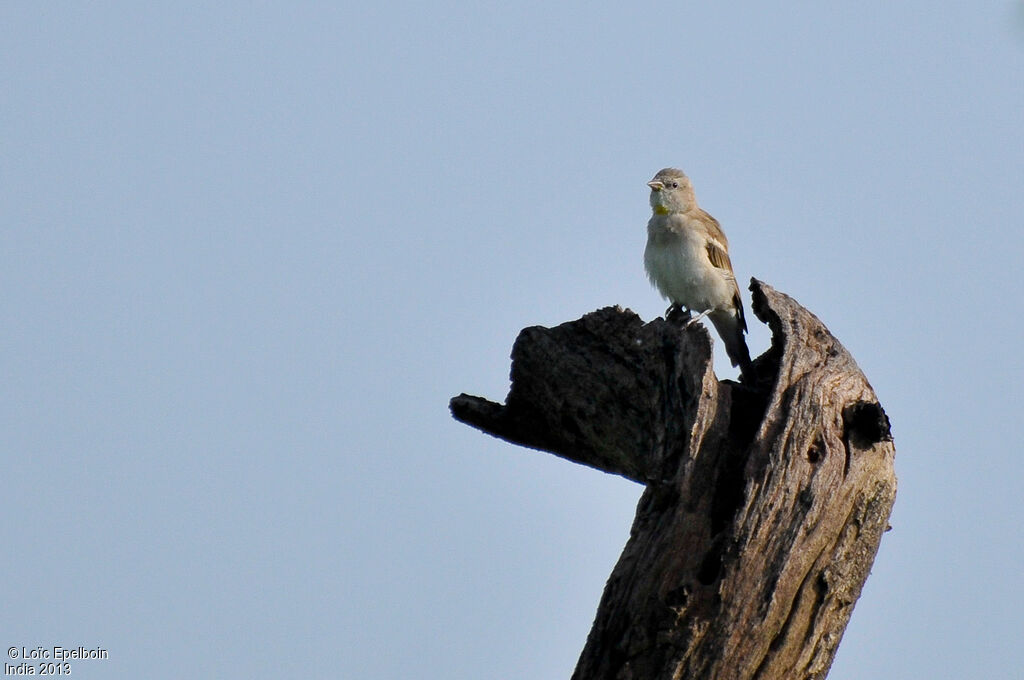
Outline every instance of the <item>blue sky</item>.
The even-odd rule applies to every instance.
[[[519,328],[560,323],[606,305],[622,304],[650,320],[666,307],[642,273],[648,178],[669,164],[688,171],[703,206],[723,223],[740,280],[755,276],[793,296],[823,320],[858,360],[892,419],[900,487],[892,523],[829,677],[1016,678],[1024,666],[1021,475],[1021,236],[1024,214],[1024,10],[1018,2],[954,2],[771,7],[698,3],[596,4],[232,3],[149,6],[132,3],[7,3],[0,11],[0,145],[0,447],[4,466],[0,638],[8,647],[106,647],[109,660],[73,663],[78,678],[149,677],[568,678],[582,649],[603,585],[625,542],[641,488],[630,482],[494,440],[449,419],[447,399],[463,390],[501,401],[508,389],[508,353]],[[755,356],[768,347],[768,331],[754,322],[748,341]],[[736,376],[716,343],[718,375]]]

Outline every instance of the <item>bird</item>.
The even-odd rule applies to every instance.
[[[687,322],[686,327],[705,317],[711,320],[723,342],[732,365],[739,367],[746,381],[753,378],[751,361],[744,335],[747,329],[741,297],[729,255],[727,239],[718,221],[698,206],[692,183],[685,173],[675,168],[664,168],[647,183],[651,190],[650,203],[653,213],[647,225],[648,238],[644,254],[645,270],[652,284],[672,304],[666,312],[666,319],[678,309],[699,314]]]

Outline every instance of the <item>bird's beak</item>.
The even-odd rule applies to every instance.
[[[651,189],[655,191],[661,191],[664,187],[664,185],[661,181],[653,180],[647,183],[647,184]]]

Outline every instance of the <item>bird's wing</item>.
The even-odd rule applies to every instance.
[[[733,300],[739,327],[743,332],[747,330],[740,293],[735,278],[734,272],[728,252],[728,242],[718,222],[710,215],[703,213],[702,217],[708,218],[702,221],[707,231],[707,238],[706,249],[709,260],[713,266],[721,270],[725,277],[733,283]]]
[[[711,264],[717,268],[721,269],[728,278],[734,278],[734,273],[728,253],[727,246],[717,240],[709,235],[706,245],[706,250]]]
[[[717,220],[703,210],[697,210],[696,220],[703,232],[706,242],[706,250],[710,261],[713,266],[722,270],[727,277],[733,277],[733,270],[728,252],[728,241]]]
[[[733,304],[737,318],[739,327],[743,333],[747,330],[740,293],[731,264],[729,256],[724,247],[714,240],[709,238],[706,247],[709,258],[713,266],[720,269],[725,277],[732,283],[733,295]]]
[[[697,208],[697,218],[703,225],[711,238],[721,243],[728,252],[728,241],[718,221],[708,213],[702,209]]]

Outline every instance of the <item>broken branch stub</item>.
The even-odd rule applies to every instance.
[[[772,347],[755,361],[756,385],[716,380],[711,365],[711,338],[700,325],[685,329],[661,319],[645,324],[630,311],[608,307],[552,329],[536,327],[523,330],[512,349],[512,386],[504,405],[463,394],[450,401],[455,418],[496,436],[645,484],[628,542],[606,585],[592,628],[573,677],[583,679],[725,679],[824,678],[872,564],[895,497],[894,453],[887,416],[852,357],[815,316],[789,297],[753,279],[753,310],[773,331]]]

